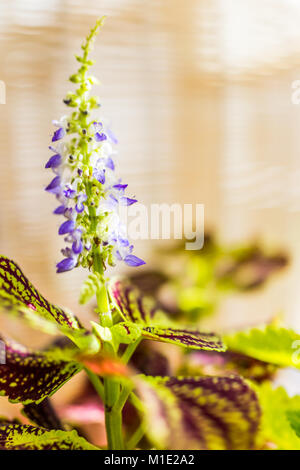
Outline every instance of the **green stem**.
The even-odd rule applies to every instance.
[[[128,450],[135,449],[141,440],[145,433],[145,431],[144,424],[142,423],[133,434],[129,440],[126,446],[127,451]]]
[[[122,407],[116,405],[120,396],[120,390],[121,386],[119,381],[115,378],[106,377],[104,380],[104,387],[103,400],[105,407],[105,422],[106,428],[108,449],[113,450],[120,450],[124,449],[122,429]],[[100,321],[103,326],[111,327],[113,325],[110,307],[105,283],[103,282],[102,286],[98,289],[97,296],[98,311],[100,315]],[[93,250],[94,258],[94,271],[98,272],[102,277],[103,273],[103,266],[101,256],[97,247],[95,246]],[[104,343],[104,349],[110,354],[115,354],[110,344]],[[100,393],[102,393],[99,388]]]
[[[105,400],[105,420],[107,436],[108,445],[108,449],[113,450],[120,450],[124,449],[123,437],[122,432],[122,409],[116,406],[118,399],[120,391],[120,383],[116,379],[108,378],[104,378]]]
[[[90,381],[103,402],[104,402],[105,398],[104,391],[104,387],[100,380],[98,376],[87,369],[86,368],[86,372],[88,376]]]
[[[141,412],[144,412],[144,406],[140,399],[138,397],[134,392],[132,392],[129,398],[131,402],[136,409]]]
[[[126,364],[128,363],[133,354],[140,343],[142,339],[142,338],[137,339],[135,342],[128,345],[125,351],[122,356],[122,361]]]

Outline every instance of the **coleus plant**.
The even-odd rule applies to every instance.
[[[1,335],[5,348],[5,360],[0,366],[0,393],[14,403],[22,403],[27,422],[0,418],[0,449],[66,449],[101,450],[73,430],[67,430],[56,415],[49,398],[79,371],[84,370],[104,406],[107,441],[107,449],[139,449],[145,435],[150,448],[165,449],[250,449],[262,444],[262,424],[272,412],[263,415],[258,397],[262,397],[261,402],[269,402],[264,396],[273,391],[257,389],[235,371],[221,374],[156,376],[142,375],[132,361],[135,352],[142,340],[150,340],[177,345],[195,351],[222,353],[227,348],[217,335],[188,328],[172,320],[158,307],[156,302],[143,295],[125,279],[107,277],[106,268],[122,261],[132,267],[141,266],[145,262],[135,255],[119,217],[118,206],[135,204],[136,200],[125,195],[126,186],[116,175],[114,157],[117,140],[103,118],[98,117],[99,99],[89,94],[91,86],[97,80],[87,72],[93,63],[88,57],[103,19],[99,19],[82,46],[83,55],[75,56],[80,65],[78,72],[70,77],[71,82],[77,85],[75,92],[69,93],[63,102],[74,111],[53,124],[57,125],[50,148],[53,153],[45,166],[56,174],[45,190],[55,195],[58,205],[54,213],[65,218],[58,229],[67,246],[62,250],[63,258],[56,266],[59,273],[82,267],[91,271],[81,290],[80,301],[82,305],[96,296],[98,321],[91,322],[90,329],[85,328],[77,317],[70,312],[48,302],[30,282],[15,262],[4,256],[0,256],[0,306],[1,312],[15,317],[34,328],[61,338],[45,349],[35,351]],[[283,365],[289,363],[286,343],[284,347],[286,359],[281,361],[276,353],[277,344],[272,344],[266,355],[263,339],[248,343],[235,335],[226,339],[232,349],[262,361]],[[139,424],[129,436],[123,425],[124,407],[129,402],[140,416]],[[288,399],[283,395],[284,408],[283,417],[294,432],[298,429],[297,403],[292,406],[287,406]],[[267,435],[274,443],[274,435]]]

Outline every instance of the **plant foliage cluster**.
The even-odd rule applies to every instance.
[[[88,58],[92,42],[103,20],[99,20],[82,47],[84,56],[76,56],[81,68],[70,80],[79,86],[64,102],[74,110],[54,134],[53,143],[70,134],[74,134],[66,149],[73,152],[66,163],[64,146],[47,163],[57,174],[46,190],[55,194],[61,205],[55,211],[67,218],[58,231],[73,246],[63,249],[64,259],[57,265],[58,273],[81,266],[91,271],[80,292],[80,304],[96,299],[95,319],[87,329],[74,314],[49,302],[32,284],[14,261],[4,256],[0,256],[0,314],[15,317],[18,321],[53,337],[51,344],[43,350],[32,350],[5,336],[0,337],[5,346],[5,360],[0,366],[0,394],[13,403],[22,404],[24,418],[18,420],[0,419],[0,450],[30,449],[101,450],[99,446],[87,440],[82,425],[84,411],[92,398],[104,412],[108,449],[300,449],[300,396],[289,397],[284,389],[274,387],[272,382],[279,369],[289,367],[300,368],[296,347],[300,344],[300,335],[276,322],[242,331],[221,335],[201,329],[202,316],[214,313],[224,293],[234,291],[242,292],[259,287],[276,271],[286,264],[286,257],[279,253],[269,253],[257,245],[227,249],[218,245],[212,237],[206,239],[204,250],[197,252],[172,251],[163,255],[179,261],[179,273],[141,271],[127,278],[107,278],[105,272],[107,264],[114,265],[118,259],[135,268],[145,262],[131,254],[132,248],[114,217],[116,203],[131,204],[136,201],[123,195],[126,186],[113,180],[114,165],[108,154],[111,150],[107,143],[109,132],[100,121],[88,121],[91,112],[99,106],[97,97],[88,98],[89,87],[96,81],[86,74],[92,63]],[[51,401],[51,396],[80,371],[85,371],[87,385],[78,398],[79,415],[72,421],[59,417]],[[174,293],[172,305],[162,301],[159,291],[166,286]],[[177,346],[182,350],[175,366],[167,351]],[[66,168],[71,171],[69,183],[61,170]]]

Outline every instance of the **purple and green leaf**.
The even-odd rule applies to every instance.
[[[278,369],[278,366],[238,353],[228,350],[222,353],[213,351],[194,351],[190,354],[184,356],[177,375],[190,376],[215,375],[217,376],[235,373],[247,379],[260,383],[273,378]]]
[[[119,280],[111,281],[109,288],[111,300],[113,304],[124,320],[141,326],[143,336],[150,339],[179,345],[194,349],[198,349],[224,351],[225,347],[219,337],[211,333],[205,333],[185,328],[181,329],[176,326],[171,325],[165,314],[156,305],[153,299],[140,295],[139,291],[133,286]]]
[[[41,403],[30,403],[25,405],[22,411],[22,414],[37,426],[49,429],[64,430],[63,426],[49,398],[45,398]]]
[[[18,266],[12,261],[0,255],[0,312],[8,313],[11,316],[26,322],[31,327],[52,335],[57,335],[64,334],[74,342],[80,349],[87,350],[91,352],[98,352],[100,347],[99,342],[93,334],[83,328],[77,318],[72,314],[48,302],[34,287],[24,275]]]
[[[77,330],[82,328],[77,318],[70,313],[48,302],[37,290],[26,277],[16,263],[4,256],[0,256],[0,308],[8,309],[15,307],[24,307],[30,310],[38,316],[62,326]],[[19,309],[20,314],[25,310]]]
[[[0,450],[100,450],[91,444],[83,438],[79,436],[75,430],[69,431],[68,432],[60,430],[49,430],[29,425],[20,424],[14,421],[0,420]]]
[[[193,449],[214,450],[237,449],[250,449],[254,448],[261,415],[261,411],[256,394],[241,377],[231,375],[226,377],[179,378],[173,377],[143,377],[140,392],[145,405],[147,434],[149,439],[158,449]]]
[[[39,403],[45,398],[50,396],[54,393],[67,381],[81,369],[80,365],[74,361],[70,360],[73,354],[72,350],[53,349],[42,352],[34,352],[19,344],[11,340],[0,338],[4,341],[5,347],[6,359],[5,363],[0,365],[0,395],[8,397],[11,402],[20,402],[24,404],[33,403]]]

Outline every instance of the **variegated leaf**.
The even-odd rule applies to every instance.
[[[176,449],[207,449],[212,450],[221,449],[250,449],[254,447],[257,430],[259,425],[261,412],[255,392],[239,376],[230,376],[226,377],[179,378],[174,377],[158,378],[144,377],[140,390],[145,406],[147,425],[147,435],[157,448]]]
[[[124,320],[135,323],[141,324],[146,326],[153,322],[154,318],[159,312],[153,298],[141,296],[139,292],[133,285],[129,284],[122,280],[117,279],[110,282],[109,289],[111,298],[114,305],[117,309]]]
[[[115,280],[111,282],[109,287],[111,300],[123,319],[127,322],[135,323],[142,326],[142,335],[149,339],[175,344],[194,349],[198,349],[224,351],[225,348],[220,338],[212,333],[204,333],[194,330],[184,328],[182,329],[172,325],[165,314],[157,308],[153,299],[140,295],[139,291],[133,286],[119,280]]]
[[[33,423],[38,426],[48,429],[54,429],[59,430],[57,429],[63,430],[63,426],[59,418],[56,413],[54,408],[49,398],[45,398],[42,402],[38,404],[34,403],[30,403],[24,406],[23,411],[22,409],[22,414],[26,417]]]
[[[19,423],[0,420],[0,450],[100,450],[91,444],[83,438],[79,436],[75,430],[70,431],[54,430],[50,430],[29,425],[19,424]]]
[[[266,380],[271,380],[274,376],[278,368],[277,366],[248,356],[227,350],[223,353],[212,351],[194,351],[190,354],[184,356],[178,373],[179,375],[190,376],[215,375],[217,376],[235,373],[255,382],[260,383]]]
[[[54,393],[67,381],[81,369],[79,364],[68,359],[68,352],[60,349],[54,349],[42,352],[34,352],[13,341],[2,338],[5,344],[5,363],[0,365],[0,394],[8,397],[13,402],[19,402],[26,404],[34,402],[39,404],[45,397],[50,396]],[[70,359],[74,353],[70,350]]]
[[[145,327],[143,330],[143,336],[153,340],[177,344],[193,349],[214,350],[220,351],[224,351],[224,346],[219,338],[215,334],[211,333],[206,333],[188,329],[181,329],[165,327],[166,328],[152,327]]]
[[[11,309],[13,313],[19,312],[20,317],[26,311],[12,307],[23,307],[31,309],[36,315],[66,327],[74,329],[78,329],[82,328],[79,322],[75,316],[48,302],[37,290],[26,277],[16,263],[4,256],[0,256],[0,309]]]

